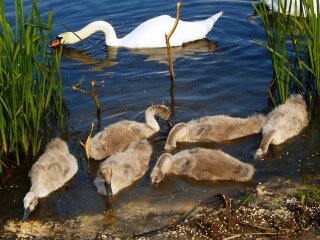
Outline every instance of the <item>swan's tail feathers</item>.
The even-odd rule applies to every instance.
[[[107,196],[107,193],[106,188],[104,182],[101,178],[102,177],[97,176],[94,181],[94,185],[96,186],[98,193],[102,195]]]
[[[264,137],[261,143],[259,148],[257,150],[254,157],[256,158],[254,159],[259,159],[261,158],[267,153],[269,146],[273,139],[275,132],[275,130],[271,130],[273,131],[268,132]]]
[[[222,16],[224,12],[222,11],[220,11],[220,12],[212,16],[207,20],[209,20],[211,24],[210,23],[211,27],[212,28],[216,21]]]
[[[215,23],[218,19],[219,18],[223,15],[223,13],[225,12],[221,11],[220,12],[216,14],[209,18],[211,18]]]
[[[182,139],[185,134],[187,124],[185,123],[178,123],[172,128],[169,134],[164,148],[166,149],[164,150],[170,151],[176,148],[176,143],[180,140]]]

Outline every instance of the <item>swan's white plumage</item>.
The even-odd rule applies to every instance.
[[[61,43],[66,44],[73,44],[82,40],[88,37],[95,32],[100,31],[105,32],[106,45],[119,47],[136,48],[151,48],[166,47],[165,34],[168,34],[174,25],[175,19],[167,15],[163,15],[148,20],[144,22],[123,38],[117,38],[115,31],[109,23],[102,21],[96,21],[89,24],[82,29],[74,33],[70,32],[62,33],[58,37],[62,38]],[[180,46],[185,43],[205,38],[207,34],[212,28],[214,24],[223,13],[222,11],[205,20],[201,21],[189,22],[180,20],[175,31],[170,39],[170,46]]]

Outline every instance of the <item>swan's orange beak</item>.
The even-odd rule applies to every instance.
[[[56,37],[56,39],[53,43],[48,46],[51,48],[55,48],[60,46],[61,45],[61,41],[62,37]]]

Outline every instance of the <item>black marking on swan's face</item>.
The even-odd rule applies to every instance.
[[[54,42],[49,45],[50,48],[56,48],[60,46],[62,42],[63,37],[59,36],[57,36]]]

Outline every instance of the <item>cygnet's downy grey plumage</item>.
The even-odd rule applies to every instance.
[[[94,183],[97,188],[98,192],[103,195],[107,195],[111,196],[117,194],[120,190],[133,184],[137,180],[143,176],[148,169],[148,167],[152,152],[152,147],[146,139],[135,142],[132,142],[124,152],[119,152],[112,155],[103,162],[101,163]],[[106,182],[108,185],[108,194],[105,185]]]
[[[138,141],[143,139],[148,138],[160,130],[160,126],[155,119],[155,115],[156,115],[165,120],[168,120],[170,116],[170,110],[164,105],[153,105],[146,110],[145,115],[146,123],[142,123],[134,121],[124,120],[106,127],[105,129],[95,135],[88,143],[89,156],[97,160],[103,159],[117,152],[121,152],[125,150],[132,141]]]
[[[301,95],[298,94],[290,96],[285,103],[280,105],[274,109],[267,115],[266,122],[262,130],[263,139],[260,145],[255,154],[255,158],[260,158],[264,156],[267,152],[270,144],[278,145],[284,142],[288,139],[299,134],[302,130],[302,129],[308,125],[308,116],[306,103]]]
[[[220,142],[234,139],[258,133],[260,132],[265,122],[265,116],[262,114],[256,114],[249,117],[245,118],[232,117],[224,115],[208,116],[203,117],[199,119],[189,121],[188,123],[179,123],[174,126],[171,130],[169,134],[165,145],[165,149],[170,151],[176,148],[177,142]]]
[[[29,176],[31,180],[31,186],[30,190],[26,195],[23,201],[25,210],[24,215],[22,220],[26,220],[29,216],[30,212],[34,210],[38,202],[38,198],[46,197],[47,195],[61,187],[69,180],[73,177],[78,170],[78,166],[76,158],[70,153],[66,142],[58,138],[55,138],[48,143],[46,147],[45,151],[33,165],[29,173]]]
[[[250,164],[244,163],[229,155],[219,150],[215,150],[200,148],[190,149],[184,150],[173,155],[166,153],[160,156],[156,164],[151,173],[151,180],[152,184],[156,184],[162,181],[166,174],[172,174],[188,176],[197,180],[207,180],[211,181],[220,180],[233,180],[242,182],[250,180],[252,178],[254,171],[254,167]]]

